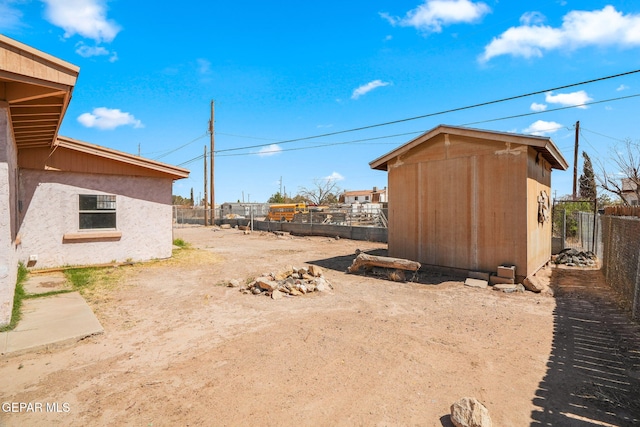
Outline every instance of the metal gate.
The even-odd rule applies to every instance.
[[[600,256],[602,250],[599,214],[597,211],[597,202],[593,200],[561,200],[559,201],[554,201],[552,213],[552,254],[556,254],[566,248],[572,248],[583,251],[590,251]]]

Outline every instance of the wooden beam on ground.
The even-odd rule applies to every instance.
[[[402,270],[417,271],[422,265],[418,262],[404,259],[388,257],[369,255],[361,252],[354,260],[352,264],[348,269],[349,273],[357,272],[362,267],[381,267]]]

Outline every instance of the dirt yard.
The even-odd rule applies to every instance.
[[[117,269],[117,284],[87,298],[106,332],[68,347],[0,359],[1,402],[56,402],[61,406],[58,413],[0,413],[1,426],[73,426],[98,425],[167,426],[354,426],[450,426],[449,406],[463,396],[476,397],[488,407],[494,426],[587,426],[636,425],[640,422],[640,408],[633,406],[640,390],[640,332],[618,312],[598,271],[546,270],[556,294],[505,293],[463,286],[459,279],[423,273],[418,283],[397,283],[370,276],[344,274],[357,249],[383,254],[384,244],[317,237],[297,237],[196,227],[175,229],[175,235],[198,249],[182,249],[175,259]],[[221,284],[230,279],[246,280],[290,265],[301,266],[309,263],[321,266],[335,290],[276,300],[260,295],[247,295]],[[576,296],[583,288],[596,293],[598,300]]]

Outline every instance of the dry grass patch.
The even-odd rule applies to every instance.
[[[130,271],[136,267],[132,266],[122,266],[120,267],[97,267],[75,268],[65,270],[64,273],[67,279],[71,284],[74,290],[78,291],[88,302],[93,304],[107,301],[112,291],[119,287],[122,282],[123,277]]]

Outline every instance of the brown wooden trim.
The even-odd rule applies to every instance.
[[[117,241],[121,239],[122,233],[121,231],[88,231],[86,232],[67,233],[63,235],[63,243],[79,243],[90,242],[113,241]]]

